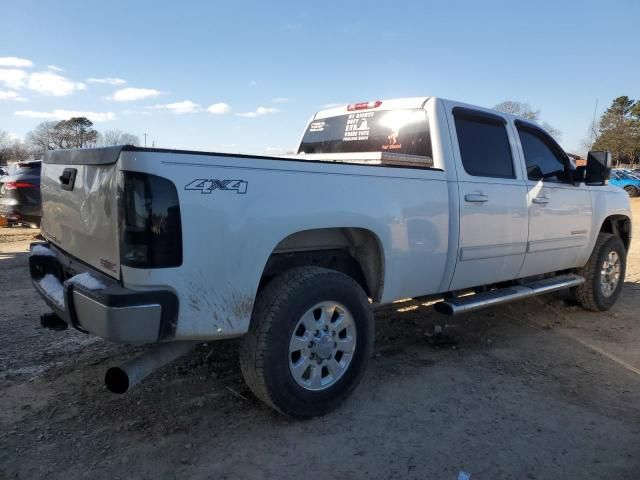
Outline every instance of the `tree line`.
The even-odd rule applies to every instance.
[[[25,136],[24,142],[11,137],[5,132],[0,129],[0,164],[23,161],[31,158],[38,159],[42,157],[46,151],[51,150],[79,148],[87,148],[99,146],[128,145],[138,146],[141,142],[136,135],[116,130],[108,130],[102,133],[93,128],[93,122],[85,117],[73,117],[67,120],[43,122],[38,125]]]
[[[585,154],[588,150],[604,150],[612,152],[612,160],[614,165],[635,165],[640,164],[640,100],[633,100],[626,96],[621,96],[614,99],[605,112],[591,126],[587,134],[587,138],[583,140],[582,145]],[[559,142],[561,138],[561,132],[556,128],[540,119],[540,110],[534,110],[529,104],[515,101],[505,101],[495,106],[494,109],[505,113],[518,115],[536,122],[555,138]]]
[[[48,150],[129,144],[136,146],[140,144],[139,138],[135,135],[117,130],[107,130],[103,134],[93,128],[93,124],[87,117],[74,117],[67,120],[42,122],[26,135],[24,142],[11,137],[0,129],[0,164],[22,161],[31,158],[40,158]],[[626,96],[621,96],[613,100],[611,105],[591,127],[587,138],[584,143],[585,150],[610,150],[615,165],[640,163],[640,100],[635,101]],[[540,118],[540,110],[535,110],[527,103],[508,100],[496,105],[494,109],[503,112],[521,116],[537,123],[560,143],[562,135],[559,130]]]

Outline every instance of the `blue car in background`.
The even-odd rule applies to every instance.
[[[612,170],[610,174],[610,178],[609,183],[620,187],[624,189],[628,193],[630,197],[637,197],[640,193],[640,178],[625,171],[621,170]]]

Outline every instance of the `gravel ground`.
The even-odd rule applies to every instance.
[[[410,300],[376,310],[376,353],[362,385],[344,406],[331,415],[307,421],[291,421],[275,413],[253,397],[242,381],[233,340],[200,346],[195,352],[160,370],[125,396],[107,393],[101,382],[106,368],[138,352],[139,348],[115,345],[74,331],[54,332],[39,328],[39,313],[46,308],[29,283],[27,265],[27,245],[37,231],[5,227],[0,232],[0,478],[94,479],[165,478],[376,478],[457,479],[460,471],[468,472],[475,479],[636,479],[640,477],[640,331],[637,312],[640,308],[640,240],[637,235],[630,254],[627,280],[620,301],[611,311],[599,314],[584,312],[562,295],[546,296],[455,318],[442,317],[420,301]],[[640,214],[640,200],[634,200],[634,209]]]

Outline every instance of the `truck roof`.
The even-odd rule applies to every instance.
[[[403,98],[380,100],[375,100],[381,102],[375,110],[389,110],[415,108],[422,108],[426,102],[431,97],[407,97]],[[321,119],[351,113],[353,112],[348,109],[348,104],[345,105],[333,107],[318,111],[314,116],[313,120]]]

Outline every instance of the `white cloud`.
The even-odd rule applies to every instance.
[[[50,72],[41,72],[31,74],[29,77],[28,88],[42,94],[54,96],[65,96],[73,94],[76,90],[85,90],[87,86],[82,83],[76,83],[58,74]]]
[[[328,103],[323,105],[322,104],[320,108],[324,109],[333,108],[346,105],[344,104],[346,103],[338,103],[334,102],[332,103]]]
[[[235,115],[248,118],[253,118],[279,112],[279,109],[275,108],[267,107],[258,107],[255,111],[249,112],[239,113]]]
[[[115,77],[107,77],[103,78],[91,78],[87,79],[87,83],[105,84],[117,86],[126,84],[126,81],[123,79]]]
[[[58,72],[64,72],[64,69],[60,67],[53,65],[49,65],[46,67],[50,70]]]
[[[282,104],[283,103],[287,103],[292,102],[292,99],[284,97],[279,97],[272,99],[272,103],[278,103]]]
[[[26,68],[34,66],[31,60],[15,57],[0,57],[0,66],[5,67],[11,67]]]
[[[257,85],[259,83],[255,80],[251,80],[249,83],[249,85],[253,87]]]
[[[209,113],[217,115],[229,113],[231,110],[231,106],[225,103],[221,102],[219,103],[215,103],[211,105],[206,109]]]
[[[86,89],[86,85],[82,83],[72,81],[56,73],[49,71],[38,72],[30,74],[21,69],[0,69],[0,84],[11,89],[18,90],[26,87],[36,92],[47,95],[56,96],[65,96],[70,95],[76,91]]]
[[[19,89],[25,86],[28,78],[28,74],[24,70],[16,69],[0,69],[0,83],[9,88],[14,89]]]
[[[111,112],[101,112],[79,111],[72,111],[60,109],[57,109],[50,112],[28,110],[18,111],[14,112],[14,115],[29,118],[55,120],[65,120],[74,117],[86,117],[96,123],[113,120],[117,117]]]
[[[213,104],[205,109],[201,105],[190,100],[185,100],[183,101],[165,104],[159,104],[147,107],[149,109],[162,110],[166,110],[176,114],[180,114],[197,113],[206,111],[212,114],[219,115],[228,113],[231,111],[231,107],[227,104],[222,102]]]
[[[3,91],[0,90],[0,100],[4,100],[23,101],[27,101],[27,99],[23,97],[14,91],[11,90]]]
[[[19,136],[16,134],[12,132],[9,132],[8,135],[9,140],[14,141],[19,140]]]
[[[202,107],[200,105],[189,100],[184,100],[184,101],[166,104],[161,104],[153,106],[148,108],[158,109],[171,111],[172,113],[179,114],[196,113],[202,111]]]
[[[116,91],[110,99],[120,102],[134,101],[138,100],[142,100],[150,98],[154,98],[162,94],[163,92],[154,89],[142,88],[127,87]]]

